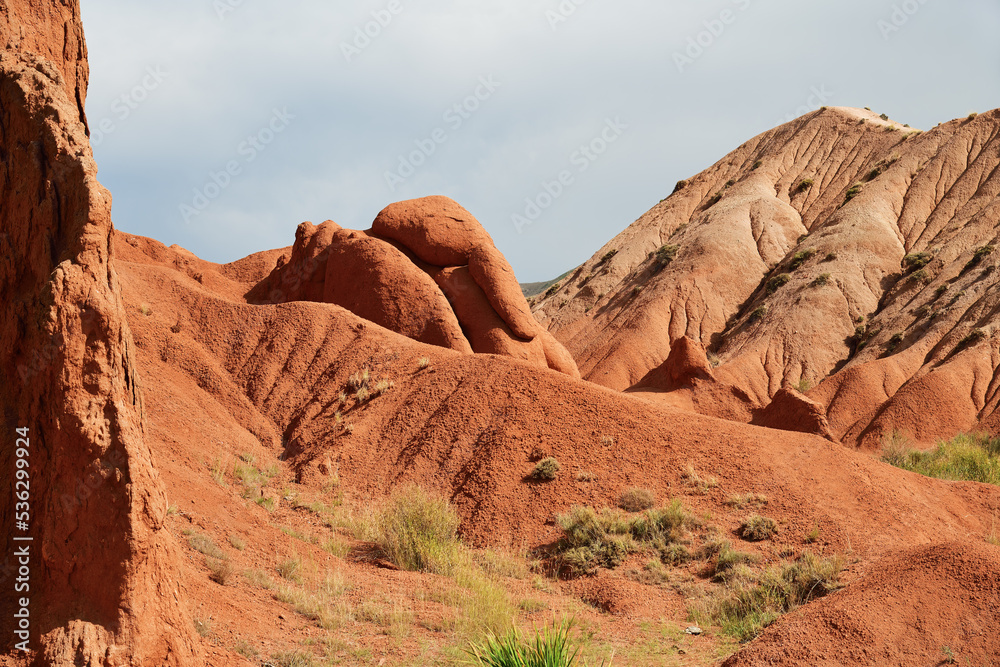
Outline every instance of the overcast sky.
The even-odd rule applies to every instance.
[[[379,211],[393,201],[440,193],[454,198],[482,221],[523,282],[549,279],[577,265],[672,190],[674,182],[698,172],[762,131],[822,105],[869,107],[918,128],[1000,106],[1000,4],[993,0],[843,0],[823,3],[782,0],[665,1],[661,0],[364,0],[352,3],[311,0],[174,0],[169,3],[81,0],[92,74],[87,109],[101,181],[114,195],[113,217],[118,229],[186,247],[204,259],[221,262],[292,243],[297,223],[333,219],[345,227],[366,229]]]

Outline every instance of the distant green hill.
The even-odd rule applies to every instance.
[[[550,287],[568,276],[574,269],[570,269],[570,270],[549,281],[544,282],[520,283],[520,287],[525,298],[529,298],[542,293]]]

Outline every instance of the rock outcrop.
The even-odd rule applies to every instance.
[[[369,231],[346,230],[330,220],[317,227],[307,222],[299,226],[291,253],[280,258],[273,272],[247,295],[251,303],[282,303],[305,300],[337,304],[366,319],[415,340],[459,351],[503,355],[579,377],[575,362],[565,348],[534,319],[510,265],[480,223],[469,212],[447,197],[437,196],[391,204],[379,214]]]
[[[111,197],[98,182],[83,117],[87,70],[78,2],[3,2],[0,25],[0,152],[0,367],[5,446],[0,451],[0,472],[8,481],[15,470],[13,440],[16,428],[27,429],[30,441],[30,529],[14,531],[14,496],[6,493],[0,504],[6,554],[14,554],[13,535],[30,536],[30,646],[34,665],[201,665],[199,641],[184,609],[176,575],[176,545],[162,526],[168,504],[143,435],[143,391],[135,369],[131,337],[111,256]],[[4,647],[10,649],[14,599],[8,592],[0,597]]]
[[[534,313],[576,358],[584,378],[617,389],[648,387],[647,375],[671,356],[673,348],[686,337],[700,343],[717,359],[713,377],[746,397],[741,411],[711,383],[677,390],[702,395],[690,404],[704,414],[758,414],[784,387],[810,385],[809,397],[828,421],[831,436],[844,442],[875,449],[894,428],[923,443],[996,423],[1000,397],[994,378],[1000,365],[995,333],[1000,309],[997,236],[1000,202],[1000,109],[952,121],[922,133],[866,110],[828,107],[762,134],[688,181],[600,250],[557,289],[535,302]]]

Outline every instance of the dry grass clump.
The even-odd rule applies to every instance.
[[[568,514],[557,516],[557,524],[564,533],[556,548],[556,559],[561,569],[572,575],[591,573],[600,567],[615,568],[631,554],[643,550],[657,551],[668,561],[676,561],[681,552],[677,549],[690,528],[698,525],[697,519],[687,511],[679,500],[661,508],[649,509],[636,516],[630,516],[617,510],[605,509],[600,512],[588,507],[574,506]]]
[[[302,563],[298,556],[293,556],[279,563],[276,569],[278,573],[282,578],[299,583],[301,580],[300,572]]]
[[[681,476],[686,483],[688,487],[693,488],[698,494],[703,495],[707,494],[708,490],[718,486],[718,481],[716,478],[709,476],[702,477],[695,469],[693,465],[688,463],[682,471]]]
[[[196,631],[202,638],[206,638],[210,636],[212,632],[212,624],[210,619],[204,619],[197,617],[193,617],[193,623]]]
[[[392,495],[376,518],[376,542],[388,560],[404,570],[428,572],[447,575],[453,573],[460,557],[460,545],[457,535],[459,520],[456,512],[447,499],[430,494],[419,487],[402,488]]]
[[[741,523],[738,532],[743,539],[750,541],[762,541],[773,537],[777,532],[777,523],[774,519],[756,514],[752,514]]]
[[[367,367],[349,376],[347,383],[347,388],[352,392],[357,392],[359,389],[367,387],[370,380],[370,371]]]
[[[265,470],[260,469],[254,465],[254,456],[245,453],[239,461],[234,462],[233,474],[242,487],[241,494],[243,498],[259,501],[262,494],[262,490],[279,472],[277,465],[272,465]]]
[[[618,506],[625,511],[634,513],[648,509],[654,506],[656,502],[654,493],[647,489],[636,487],[632,487],[623,492],[619,499]]]
[[[745,494],[733,494],[726,502],[726,504],[737,509],[743,509],[748,506],[757,507],[767,506],[768,500],[767,495],[755,493],[747,493]]]
[[[552,481],[556,478],[561,467],[557,460],[552,457],[546,457],[537,463],[531,475],[533,479],[544,481]]]
[[[189,537],[189,544],[191,548],[203,554],[208,557],[216,559],[223,560],[227,558],[225,554],[214,542],[211,537],[204,534],[196,534]]]
[[[797,561],[769,568],[761,573],[756,573],[742,563],[730,567],[725,585],[719,592],[696,603],[688,611],[695,622],[711,621],[719,625],[724,633],[742,641],[749,641],[781,615],[841,587],[839,580],[844,561],[838,557],[824,558],[805,552]]]
[[[216,583],[225,586],[232,577],[235,571],[231,563],[227,560],[206,559],[206,563],[209,568],[210,572],[209,578]]]

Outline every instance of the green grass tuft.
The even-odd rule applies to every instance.
[[[947,441],[941,442],[932,450],[924,451],[913,449],[907,440],[895,432],[885,444],[882,450],[882,459],[891,465],[927,476],[952,481],[970,481],[1000,485],[1000,439],[984,434],[961,434]]]
[[[574,624],[572,620],[566,620],[558,624],[554,623],[536,632],[534,637],[529,639],[516,629],[511,629],[505,636],[488,635],[484,644],[472,644],[467,652],[474,660],[473,664],[485,667],[572,667],[579,664],[578,659],[581,649],[580,644],[571,637],[571,630]],[[611,665],[602,661],[602,665]]]

